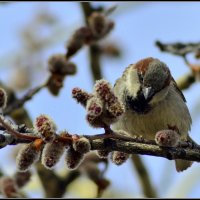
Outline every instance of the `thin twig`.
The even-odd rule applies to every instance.
[[[200,149],[199,147],[191,148],[171,147],[161,147],[157,145],[147,144],[132,142],[125,142],[118,140],[113,140],[111,139],[109,144],[105,143],[101,140],[97,140],[91,141],[92,150],[102,150],[115,151],[119,151],[124,152],[129,154],[133,154],[148,155],[153,156],[166,158],[170,160],[179,159],[187,160],[191,161],[195,161],[199,162],[200,160]]]
[[[94,82],[102,78],[102,73],[100,65],[100,52],[97,44],[93,44],[89,46],[90,62],[90,67],[92,74],[93,80]],[[87,2],[81,2],[81,6],[85,17],[85,23],[88,24],[88,20],[87,20],[90,15],[91,15],[94,10],[91,5],[91,3]]]
[[[42,89],[45,87],[46,87],[46,81],[45,83],[39,86],[38,86],[35,88],[28,91],[27,94],[25,94],[22,98],[15,101],[11,104],[4,110],[4,114],[6,115],[10,114],[13,110],[17,109],[23,106],[25,102],[26,102],[31,99],[32,99],[32,97],[36,94]]]
[[[161,51],[170,53],[176,55],[181,56],[183,59],[185,63],[190,69],[192,73],[187,74],[178,79],[177,82],[178,87],[182,90],[189,88],[195,81],[195,75],[196,71],[195,71],[193,66],[190,63],[187,58],[187,54],[192,53],[196,53],[200,52],[200,43],[184,43],[176,42],[178,43],[165,44],[159,41],[156,41],[155,43],[156,45]]]
[[[0,124],[12,135],[17,138],[32,140],[39,139],[39,137],[30,135],[22,134],[19,132],[15,130],[5,122],[2,118],[2,116],[0,116]]]
[[[184,57],[186,54],[194,52],[192,53],[194,53],[200,50],[200,43],[183,43],[179,42],[167,44],[168,43],[163,43],[159,41],[156,41],[155,43],[156,45],[161,51],[170,53],[176,55],[178,55]]]

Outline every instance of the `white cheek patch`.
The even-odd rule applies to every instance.
[[[136,97],[137,96],[137,92],[138,92],[140,88],[140,84],[136,69],[135,70],[132,66],[129,70],[129,73],[127,73],[126,87],[128,92],[130,96]]]

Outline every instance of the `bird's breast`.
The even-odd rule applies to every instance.
[[[191,120],[188,110],[184,102],[179,98],[174,98],[175,94],[170,92],[166,99],[162,101],[157,105],[151,106],[142,101],[136,101],[130,100],[129,105],[126,109],[126,111],[122,117],[113,126],[114,129],[121,129],[128,132],[132,135],[141,135],[147,139],[154,139],[156,133],[161,130],[168,129],[171,127],[177,127],[180,132],[184,137],[187,135],[190,128]]]

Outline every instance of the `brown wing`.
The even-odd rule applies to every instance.
[[[186,101],[186,100],[181,90],[179,89],[177,84],[173,77],[172,78],[172,82],[174,86],[174,87],[178,93],[178,95],[179,93],[185,103]]]

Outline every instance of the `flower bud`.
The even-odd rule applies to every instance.
[[[100,128],[104,127],[104,123],[105,124],[102,119],[101,116],[96,116],[88,114],[86,116],[86,120],[88,121],[89,125],[90,125],[95,128]]]
[[[38,116],[35,121],[34,123],[34,127],[36,131],[37,132],[41,135],[42,139],[46,142],[50,142],[54,140],[55,139],[56,125],[52,119],[48,116],[43,114],[43,115]]]
[[[111,151],[103,150],[97,150],[96,153],[99,157],[104,159],[108,157],[110,152]]]
[[[49,78],[47,82],[47,87],[49,91],[52,95],[56,96],[58,95],[60,91],[63,86],[63,81],[64,83],[65,76],[62,75],[52,74]]]
[[[170,147],[174,147],[178,146],[180,140],[180,136],[176,131],[172,130],[161,130],[156,133],[155,138],[156,143],[160,146]]]
[[[131,155],[123,152],[116,151],[113,151],[111,154],[111,159],[114,164],[119,165],[123,164],[129,157]]]
[[[42,158],[41,160],[43,165],[48,169],[52,169],[59,161],[61,157],[64,152],[65,148],[65,146],[62,142],[56,141],[54,141],[50,143],[46,143],[43,150],[42,154]]]
[[[97,116],[101,115],[101,114],[103,110],[103,103],[100,99],[95,96],[94,96],[88,100],[86,108],[88,114],[92,116]]]
[[[53,74],[61,75],[63,76],[68,75],[72,75],[76,73],[76,65],[73,63],[68,61],[65,56],[64,54],[58,54],[54,55],[49,58],[48,65],[49,71]]]
[[[111,84],[107,81],[103,79],[96,81],[94,88],[95,92],[97,96],[98,97],[104,101],[106,105],[108,110],[113,116],[117,116],[121,115],[124,111],[124,106],[120,103],[118,99],[114,94]]]
[[[102,54],[113,57],[120,57],[121,53],[120,48],[114,44],[112,43],[108,44],[110,43],[106,44],[103,44],[100,48]]]
[[[17,167],[19,171],[27,171],[31,166],[33,164],[39,160],[40,152],[42,145],[42,140],[38,139],[38,140],[28,144],[23,145],[23,146],[19,151],[17,155],[16,160]]]
[[[109,112],[112,116],[117,118],[123,114],[125,110],[123,105],[116,100],[113,104],[109,105],[107,109],[108,109]]]
[[[118,99],[114,94],[111,84],[107,81],[103,79],[96,81],[94,88],[96,96],[102,100],[104,102],[106,110],[108,111],[107,116],[104,116],[105,118],[104,122],[108,124],[112,123],[117,120],[119,116],[120,116],[124,113],[125,109],[123,104],[121,102],[120,103]],[[110,118],[110,120],[107,119]]]
[[[90,143],[88,139],[84,137],[82,137],[74,141],[73,142],[73,146],[74,150],[80,153],[83,153],[84,154],[89,152],[91,148],[91,147]]]
[[[81,105],[86,106],[87,102],[92,96],[92,95],[81,89],[76,87],[76,89],[75,87],[72,91],[72,96],[75,100],[76,99],[77,102],[83,104]]]
[[[15,182],[18,187],[19,188],[23,187],[25,185],[30,181],[31,175],[30,171],[25,171],[27,172],[19,172],[15,173],[14,178]]]
[[[94,86],[94,91],[97,96],[98,97],[103,100],[107,103],[109,103],[107,102],[113,103],[114,101],[115,98],[113,92],[112,93],[112,88],[111,84],[107,81],[103,79],[99,80],[97,80]],[[113,101],[113,102],[109,102],[111,101]],[[111,96],[111,100],[110,98]]]
[[[107,29],[107,22],[106,17],[102,14],[98,12],[93,12],[89,18],[88,19],[89,27],[90,27],[92,32],[96,37],[100,37],[104,35]]]
[[[75,32],[72,37],[69,41],[67,45],[67,52],[66,57],[67,59],[72,56],[85,44],[91,44],[89,43],[93,40],[93,36],[91,31],[90,28],[86,27],[82,27],[75,31]]]
[[[79,165],[80,165],[83,160],[84,156],[84,154],[74,150],[73,148],[69,148],[66,153],[65,160],[65,162],[68,168],[72,170],[75,169],[77,169]]]
[[[9,198],[14,198],[19,197],[18,190],[18,189],[15,182],[12,178],[8,177],[1,177],[0,180],[0,191],[3,195],[4,197]]]

